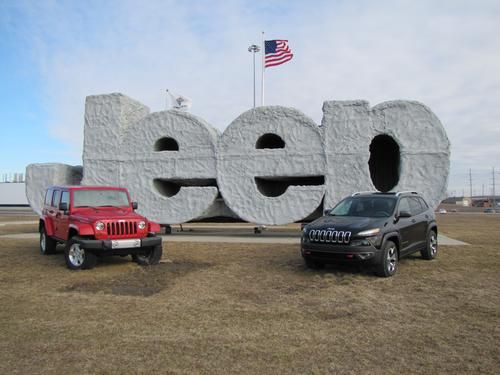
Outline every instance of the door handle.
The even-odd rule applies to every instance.
[[[416,219],[412,219],[412,223],[416,223]]]

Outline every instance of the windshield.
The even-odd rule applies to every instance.
[[[389,217],[393,213],[396,203],[396,199],[392,197],[377,197],[370,196],[366,197],[351,197],[347,198],[342,201],[327,214],[331,216],[346,216],[369,217]]]
[[[89,206],[94,207],[101,206],[128,206],[129,204],[128,196],[126,192],[117,190],[77,190],[73,192],[73,207],[82,207]]]

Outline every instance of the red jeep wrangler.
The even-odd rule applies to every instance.
[[[42,254],[51,254],[55,252],[57,243],[66,243],[64,253],[67,266],[71,269],[89,269],[95,266],[98,256],[111,255],[118,255],[125,256],[131,254],[134,261],[141,265],[151,265],[159,263],[162,255],[162,239],[155,234],[161,231],[159,224],[150,221],[134,212],[137,207],[137,202],[130,202],[129,194],[126,188],[93,186],[54,186],[47,189],[42,216],[39,221],[40,243],[40,250]]]

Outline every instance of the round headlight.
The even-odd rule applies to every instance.
[[[101,231],[103,230],[105,226],[103,222],[96,222],[95,226],[96,230]]]
[[[147,224],[143,221],[140,221],[138,224],[138,228],[142,230],[145,229],[146,225]]]

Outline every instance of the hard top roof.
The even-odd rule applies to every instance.
[[[73,190],[124,190],[128,190],[124,187],[112,186],[106,186],[88,185],[90,186],[84,185],[54,185],[49,187],[48,186],[47,190],[50,189]]]

